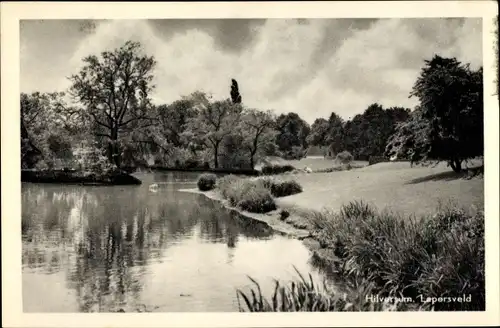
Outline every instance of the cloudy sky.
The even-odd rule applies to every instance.
[[[84,56],[115,48],[128,40],[140,41],[146,53],[155,57],[158,63],[155,72],[156,92],[152,95],[155,103],[168,103],[196,90],[202,90],[213,94],[214,98],[228,98],[231,77],[239,82],[244,104],[250,107],[275,110],[277,114],[295,111],[311,124],[318,117],[328,117],[333,110],[346,119],[364,111],[374,101],[386,106],[405,106],[413,108],[417,101],[407,97],[423,63],[434,55],[453,56],[476,67],[482,65],[482,19],[341,19],[205,20],[125,20],[103,21],[62,20],[21,22],[21,92],[62,91],[68,87],[68,76],[77,72]]]

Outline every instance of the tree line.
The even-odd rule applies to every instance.
[[[462,161],[483,154],[482,104],[482,68],[476,71],[452,58],[434,57],[426,62],[410,96],[419,97],[420,104],[414,111],[400,107],[384,108],[375,102],[363,112],[346,121],[333,112],[328,119],[317,118],[311,126],[295,112],[277,115],[271,110],[261,110],[246,106],[237,81],[232,78],[226,99],[215,99],[208,93],[196,91],[168,104],[154,105],[150,96],[155,87],[153,83],[156,59],[144,54],[140,43],[128,41],[119,48],[83,58],[83,66],[80,71],[70,77],[71,87],[65,92],[21,94],[21,163],[23,168],[75,167],[94,170],[110,167],[139,166],[151,161],[160,166],[185,168],[194,167],[217,168],[253,168],[263,156],[278,156],[289,159],[298,159],[306,155],[309,148],[315,146],[322,148],[331,156],[347,150],[355,159],[366,160],[371,156],[389,156],[403,158],[416,162],[434,160],[447,161],[458,171]]]

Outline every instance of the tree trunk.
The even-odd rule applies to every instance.
[[[450,165],[454,172],[459,173],[461,172],[461,160],[455,159],[454,159],[450,161]]]
[[[214,168],[216,168],[217,169],[219,164],[218,161],[218,153],[219,143],[216,143],[214,146]]]
[[[119,169],[120,166],[120,156],[117,142],[118,140],[118,130],[117,128],[113,128],[111,132],[111,141],[109,150],[110,162],[115,164]]]
[[[252,152],[250,156],[250,162],[251,168],[253,171],[254,167],[254,153]]]

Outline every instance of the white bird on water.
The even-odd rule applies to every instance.
[[[152,192],[156,192],[158,191],[158,187],[159,187],[157,183],[153,183],[155,184],[151,184],[149,187],[149,190]]]

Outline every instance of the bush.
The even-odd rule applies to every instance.
[[[199,178],[197,184],[199,190],[202,191],[208,191],[214,189],[216,185],[217,178],[215,174],[202,174]]]
[[[242,199],[238,202],[237,206],[241,209],[249,212],[258,213],[264,213],[275,210],[277,208],[273,198],[270,192],[264,186],[255,185],[255,187],[249,189],[242,195]]]
[[[269,178],[262,178],[261,180],[266,188],[271,192],[272,196],[277,197],[283,197],[295,194],[302,192],[302,188],[299,183],[293,180],[283,181],[277,179]]]
[[[218,179],[216,184],[218,189],[223,197],[223,198],[228,199],[230,194],[229,189],[230,189],[232,184],[241,179],[241,178],[238,177],[234,175],[230,174],[222,177]]]
[[[485,303],[484,266],[484,213],[480,211],[473,212],[451,207],[440,207],[435,215],[429,218],[401,217],[389,212],[380,212],[362,202],[355,202],[342,207],[340,213],[322,212],[310,216],[315,229],[314,234],[323,247],[332,248],[335,254],[346,267],[347,280],[357,277],[364,277],[374,285],[374,292],[386,296],[401,296],[410,297],[420,302],[419,294],[428,297],[458,297],[471,294],[472,302],[455,302],[425,303],[419,304],[425,309],[444,310],[484,310]]]
[[[336,161],[343,164],[347,164],[353,161],[353,156],[350,152],[346,151],[344,151],[336,155]]]
[[[222,196],[229,201],[232,206],[236,206],[243,210],[258,213],[265,213],[276,209],[276,205],[269,190],[264,186],[263,182],[258,179],[245,179],[239,178],[233,175],[228,175],[218,180],[217,186]]]
[[[291,165],[267,165],[262,167],[262,173],[265,175],[272,175],[281,174],[286,172],[290,172],[295,170],[295,167]]]

